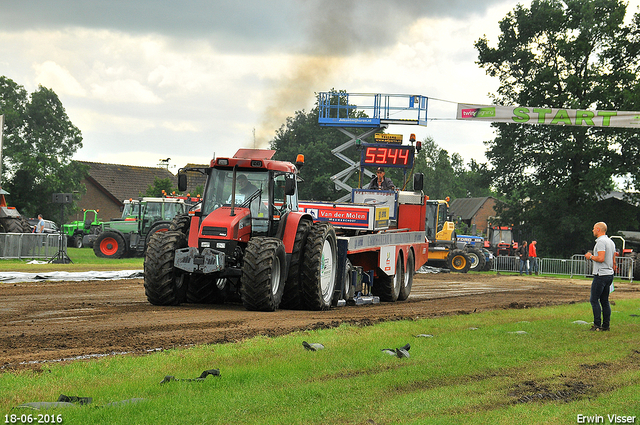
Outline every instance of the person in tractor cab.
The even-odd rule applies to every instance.
[[[237,177],[237,186],[239,190],[239,193],[248,196],[254,193],[258,188],[250,182],[247,177],[243,174],[239,174]]]
[[[393,183],[390,178],[386,178],[384,169],[382,167],[378,167],[376,171],[376,175],[371,181],[367,189],[378,190],[395,190],[395,187]]]

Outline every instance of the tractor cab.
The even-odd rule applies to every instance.
[[[206,185],[202,199],[202,206],[198,214],[202,219],[200,226],[200,237],[204,239],[222,237],[246,242],[252,236],[275,236],[278,231],[280,220],[287,212],[298,211],[298,203],[296,183],[296,167],[289,163],[271,160],[275,150],[240,149],[233,158],[219,158],[212,160],[210,168],[197,170],[208,175]],[[179,175],[179,190],[186,190],[186,174]]]

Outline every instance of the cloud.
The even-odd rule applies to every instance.
[[[162,102],[162,99],[155,94],[148,88],[144,86],[138,81],[131,79],[107,81],[99,83],[92,84],[91,91],[93,97],[108,103],[127,103],[150,104],[157,104]]]
[[[413,20],[420,17],[452,17],[463,18],[482,11],[501,0],[487,0],[476,2],[465,0],[419,0],[277,0],[273,1],[249,0],[238,2],[223,0],[191,0],[185,3],[166,0],[107,1],[101,0],[31,0],[27,1],[4,2],[0,16],[0,27],[7,31],[20,31],[31,29],[54,30],[73,27],[114,30],[134,34],[159,34],[182,39],[206,39],[212,41],[217,49],[231,51],[241,49],[246,52],[293,50],[301,52],[309,48],[307,34],[313,47],[321,49],[323,44],[313,44],[319,29],[323,36],[332,35],[334,42],[327,40],[331,47],[340,46],[340,37],[353,47],[375,48],[392,44]],[[332,33],[326,33],[323,28],[333,28]],[[318,50],[310,53],[318,54],[324,51]]]
[[[53,61],[45,61],[44,63],[33,65],[36,73],[34,81],[38,84],[48,88],[52,88],[58,95],[63,94],[80,97],[86,96],[86,91],[76,79],[72,75],[68,70]]]

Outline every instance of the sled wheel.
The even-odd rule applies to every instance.
[[[415,258],[412,250],[410,249],[408,252],[406,267],[404,271],[404,275],[398,298],[398,300],[402,301],[406,300],[409,296],[411,291],[415,272]]]
[[[379,276],[374,279],[372,291],[373,294],[379,296],[381,301],[394,302],[398,300],[404,280],[404,267],[401,255],[398,253],[396,260],[396,264],[395,275],[387,275],[380,269],[378,269]]]

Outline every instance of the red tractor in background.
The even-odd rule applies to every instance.
[[[484,242],[484,248],[490,251],[495,256],[514,256],[518,247],[518,243],[513,238],[513,227],[509,226],[500,226],[489,223],[487,233],[487,237]]]

